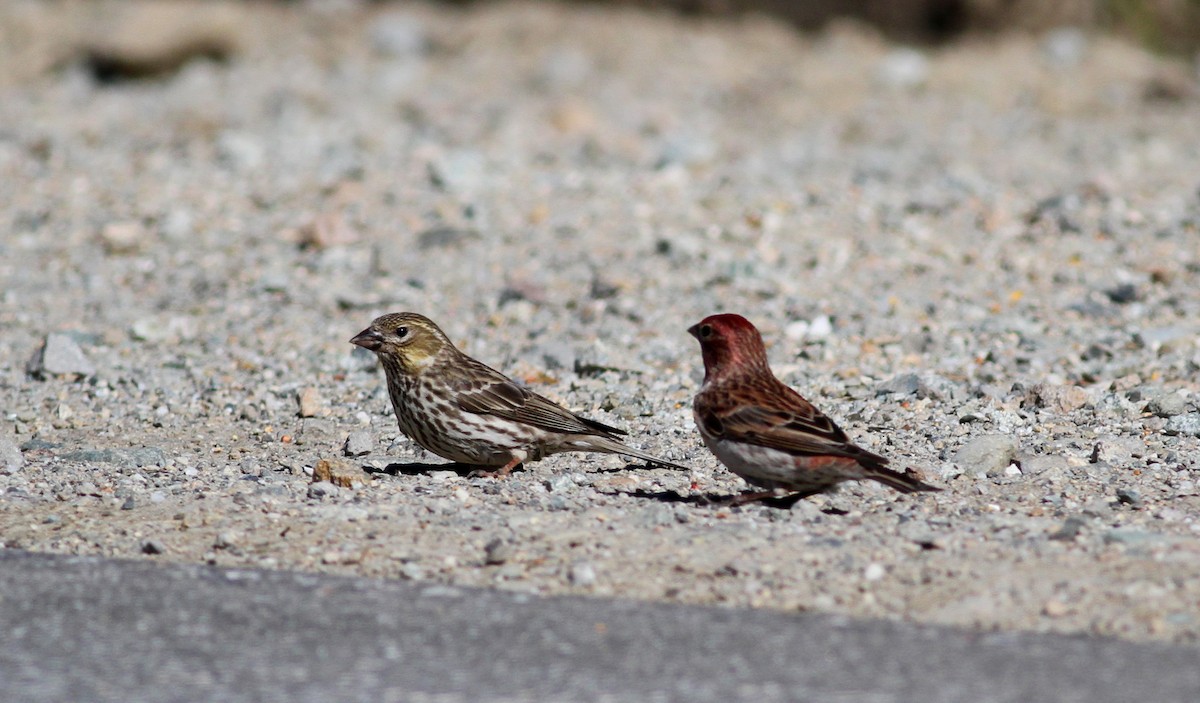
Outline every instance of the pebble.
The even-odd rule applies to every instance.
[[[875,75],[876,82],[882,86],[898,89],[912,89],[921,87],[928,81],[930,70],[929,61],[922,52],[911,48],[901,48],[890,51],[883,59],[877,68]]]
[[[1007,467],[1013,462],[1019,449],[1019,444],[1016,438],[1010,435],[984,435],[970,439],[955,452],[953,462],[964,470],[981,473],[989,477],[1001,476]]]
[[[1060,385],[1049,383],[1038,383],[1030,389],[1030,396],[1036,405],[1062,413],[1068,413],[1083,407],[1089,400],[1089,396],[1086,390],[1078,386]]]
[[[1147,404],[1145,410],[1159,417],[1168,418],[1183,414],[1187,408],[1187,399],[1182,395],[1178,393],[1164,393],[1164,394],[1152,397]]]
[[[161,541],[154,539],[147,539],[142,542],[140,548],[141,553],[148,555],[157,555],[165,553],[166,549],[164,545]]]
[[[343,447],[344,456],[353,457],[363,456],[371,453],[375,446],[373,435],[367,431],[356,431],[348,434]]]
[[[56,376],[74,374],[90,377],[96,373],[96,368],[70,334],[62,333],[50,333],[46,338],[43,347],[30,365],[32,372],[36,375],[48,374]]]
[[[512,558],[514,552],[511,544],[500,538],[494,538],[486,544],[484,549],[485,555],[485,564],[490,565],[497,565],[502,564]]]
[[[1164,429],[1164,433],[1168,435],[1180,435],[1200,437],[1200,413],[1188,413],[1190,414],[1177,415],[1169,418]]]
[[[339,488],[331,482],[327,481],[320,481],[309,484],[307,491],[307,496],[312,499],[320,500],[331,497],[336,497],[339,492]]]
[[[595,567],[590,562],[584,561],[580,561],[571,565],[568,572],[568,581],[573,585],[579,587],[589,587],[595,584],[597,577]]]
[[[297,397],[299,409],[299,416],[303,418],[309,418],[314,417],[320,414],[327,414],[323,400],[318,390],[314,387],[305,387],[298,392]]]
[[[1090,459],[1092,463],[1105,463],[1117,466],[1130,462],[1133,457],[1143,455],[1146,448],[1146,441],[1133,437],[1111,436],[1101,439],[1094,444]]]
[[[101,230],[99,237],[106,251],[110,254],[128,254],[136,252],[147,244],[150,234],[144,225],[137,221],[123,221],[106,224]]]
[[[1129,505],[1134,508],[1142,508],[1143,502],[1141,495],[1137,490],[1130,488],[1119,488],[1116,493],[1116,497],[1120,503]]]
[[[24,465],[25,461],[22,451],[15,441],[7,437],[0,437],[0,468],[7,474],[14,474],[21,470]]]

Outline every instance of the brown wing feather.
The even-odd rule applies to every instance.
[[[624,431],[599,422],[580,417],[546,398],[518,384],[491,368],[476,362],[481,369],[477,369],[460,383],[457,389],[456,402],[462,410],[479,414],[488,414],[514,421],[522,422],[544,429],[564,433],[606,436],[625,435]]]
[[[698,407],[698,413],[710,433],[728,440],[740,441],[798,454],[811,455],[840,456],[854,459],[866,466],[881,467],[889,463],[886,458],[867,451],[851,443],[845,433],[829,418],[796,392],[777,380],[771,388],[756,386],[730,389],[725,407]]]

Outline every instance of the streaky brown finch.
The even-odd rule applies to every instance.
[[[550,454],[577,451],[621,454],[671,468],[691,470],[628,446],[617,439],[624,431],[575,414],[460,351],[434,322],[417,313],[405,312],[380,316],[350,341],[377,354],[384,369],[389,393],[400,431],[427,450],[452,461],[495,471],[477,470],[476,475],[503,477],[525,461],[537,461]]]
[[[791,502],[830,489],[843,481],[865,479],[877,481],[905,493],[940,489],[886,467],[890,460],[852,444],[844,432],[830,419],[799,394],[777,379],[770,369],[762,337],[754,325],[738,314],[711,315],[687,330],[700,342],[706,375],[693,404],[695,422],[706,446],[732,472],[765,491],[741,494],[731,504],[739,504],[796,491],[787,499]]]

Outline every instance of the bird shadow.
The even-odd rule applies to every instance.
[[[411,463],[392,463],[381,468],[364,465],[363,470],[368,473],[383,474],[394,476],[404,475],[408,476],[427,475],[435,471],[451,471],[466,478],[479,467],[470,465],[454,463],[443,463],[437,464],[417,462]]]
[[[724,493],[709,493],[689,495],[682,495],[675,491],[650,491],[640,489],[632,491],[621,491],[622,494],[637,498],[657,501],[670,504],[683,504],[714,508],[741,507],[752,504],[757,504],[781,510],[789,510],[797,503],[811,494],[798,493],[791,495],[766,497],[749,500],[742,500],[744,493],[732,496]]]

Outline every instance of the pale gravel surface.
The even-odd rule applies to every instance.
[[[370,12],[348,4],[320,11],[307,5],[244,6],[242,49],[229,63],[194,62],[170,78],[99,86],[76,61],[37,71],[12,65],[0,101],[0,541],[8,548],[333,572],[529,590],[834,612],[987,628],[1048,630],[1191,642],[1200,634],[1199,396],[1200,106],[1188,71],[1111,40],[1087,38],[1078,56],[1066,45],[1017,36],[911,55],[851,27],[808,38],[765,20],[699,21],[593,7],[494,4],[461,11],[413,5]],[[500,482],[460,477],[398,437],[378,368],[346,342],[377,314],[406,308],[430,315],[467,351],[586,415],[627,428],[640,447],[696,467],[689,475],[599,455],[556,455]],[[911,498],[868,484],[803,502],[794,509],[705,507],[693,500],[743,489],[700,445],[689,415],[702,364],[686,326],[714,311],[740,311],[762,327],[778,374],[815,400],[864,446],[919,469],[946,492]],[[320,459],[359,481],[351,488],[309,483]],[[17,3],[1,6],[33,26],[70,21]],[[343,458],[346,436],[364,431],[369,455]],[[50,334],[42,372],[27,364]]]

